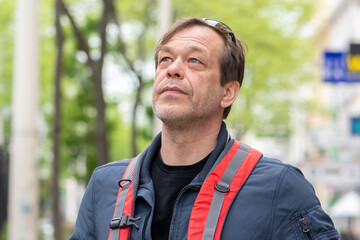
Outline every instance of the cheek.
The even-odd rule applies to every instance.
[[[193,90],[192,98],[194,102],[201,102],[206,101],[209,86],[206,83],[202,81],[195,81],[190,83],[191,84],[192,92]]]
[[[153,83],[152,95],[153,101],[156,101],[158,98],[160,94],[161,89],[165,83],[164,80],[166,80],[166,71],[162,69],[161,70],[157,69],[155,73],[154,84]]]
[[[166,70],[161,70],[157,69],[155,73],[154,84],[157,84],[162,81],[166,78],[166,72],[167,74]]]
[[[155,74],[155,79],[154,79],[156,83],[157,79],[159,79],[159,75],[163,72],[160,70],[156,69]]]
[[[154,83],[153,88],[155,89],[156,86],[164,79],[163,74],[164,76],[163,71],[158,71],[158,69],[155,73]]]
[[[205,102],[211,97],[218,97],[220,89],[221,89],[219,81],[220,81],[215,72],[213,75],[208,75],[202,79],[202,81],[196,83],[196,86],[194,83],[194,88],[196,88],[197,89],[198,97],[201,98],[201,101],[205,101]]]

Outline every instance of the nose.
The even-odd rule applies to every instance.
[[[184,77],[184,67],[182,63],[181,64],[181,59],[178,59],[172,63],[167,69],[167,76],[170,78],[176,78],[183,79]]]

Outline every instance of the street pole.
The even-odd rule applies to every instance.
[[[158,7],[159,11],[158,18],[158,38],[159,38],[167,31],[170,26],[172,22],[173,13],[172,0],[158,0]]]
[[[164,33],[168,30],[172,22],[173,14],[172,0],[158,0],[158,13],[159,11],[158,18],[158,22],[157,31],[158,39],[160,39]],[[155,116],[154,115],[155,120],[154,135],[155,135],[162,130],[161,129],[162,124],[160,120]]]
[[[8,240],[34,240],[38,239],[37,231],[38,205],[38,188],[37,165],[38,139],[37,131],[38,107],[38,89],[39,67],[39,29],[38,0],[16,0],[16,13],[15,44],[14,63],[12,125],[10,154],[9,205],[8,211],[9,215],[9,225]]]

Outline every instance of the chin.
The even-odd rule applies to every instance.
[[[154,111],[154,113],[163,123],[171,121],[175,121],[181,119],[183,119],[183,114],[180,114],[170,110],[168,111]]]
[[[178,126],[186,124],[188,124],[189,120],[189,119],[193,119],[193,118],[192,114],[189,114],[189,112],[180,111],[177,109],[172,108],[170,107],[171,108],[161,109],[154,109],[154,114],[162,121],[164,125],[173,126]]]

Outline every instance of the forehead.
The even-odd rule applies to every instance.
[[[174,33],[172,37],[165,43],[160,48],[160,50],[164,50],[173,47],[182,47],[186,46],[198,51],[203,51],[208,50],[213,51],[217,51],[222,49],[224,45],[224,40],[220,34],[208,27],[202,26],[193,26],[186,28]]]

